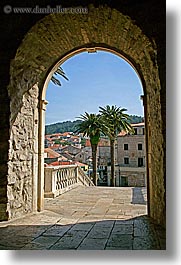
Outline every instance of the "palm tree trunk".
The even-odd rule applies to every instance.
[[[115,140],[111,140],[110,142],[111,152],[111,174],[110,185],[113,187],[115,187]]]
[[[91,145],[92,149],[92,155],[93,169],[93,182],[96,187],[97,185],[97,145],[93,144]]]

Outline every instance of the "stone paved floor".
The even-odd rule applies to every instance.
[[[142,188],[119,188],[97,187],[86,187],[80,186],[54,199],[45,199],[45,211],[37,214],[32,214],[20,219],[0,223],[0,249],[4,249],[41,250],[45,249],[50,250],[65,250],[69,249],[80,250],[158,250],[165,249],[165,231],[162,227],[155,225],[153,221],[146,214],[146,189]]]

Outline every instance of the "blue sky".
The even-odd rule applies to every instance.
[[[141,83],[134,69],[124,60],[118,56],[108,52],[99,51],[96,53],[91,53],[83,52],[72,57],[62,64],[63,69],[69,79],[69,82],[60,77],[62,85],[61,87],[55,85],[51,82],[49,83],[46,94],[46,99],[48,102],[46,114],[46,124],[50,124],[70,120],[76,120],[79,115],[86,112],[91,113],[98,113],[99,109],[99,106],[114,105],[118,107],[126,108],[128,114],[133,114],[143,116],[143,106],[139,96],[143,94],[143,92]]]

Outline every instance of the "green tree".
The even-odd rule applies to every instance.
[[[100,138],[101,130],[102,127],[101,122],[101,117],[98,113],[98,115],[94,114],[88,114],[86,111],[85,114],[79,117],[82,121],[81,123],[77,125],[77,129],[76,132],[79,133],[83,133],[83,136],[87,136],[90,137],[90,140],[92,152],[93,170],[93,181],[96,186],[97,184],[97,149]]]
[[[110,106],[108,105],[104,107],[99,107],[102,120],[102,122],[106,125],[104,128],[104,133],[108,136],[110,140],[111,156],[111,186],[115,187],[115,141],[119,132],[123,130],[127,132],[133,133],[133,129],[131,125],[130,124],[130,120],[129,115],[124,113],[128,109],[118,107],[116,106]]]
[[[56,139],[54,143],[56,144],[60,144],[60,140],[58,139]]]

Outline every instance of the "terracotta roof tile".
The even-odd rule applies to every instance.
[[[48,154],[48,158],[56,158],[60,157],[60,154],[56,152],[50,148],[46,148],[45,147],[44,152]]]
[[[56,162],[52,162],[50,165],[49,163],[49,166],[53,166],[64,165],[71,165],[75,163],[68,161],[55,161]]]

